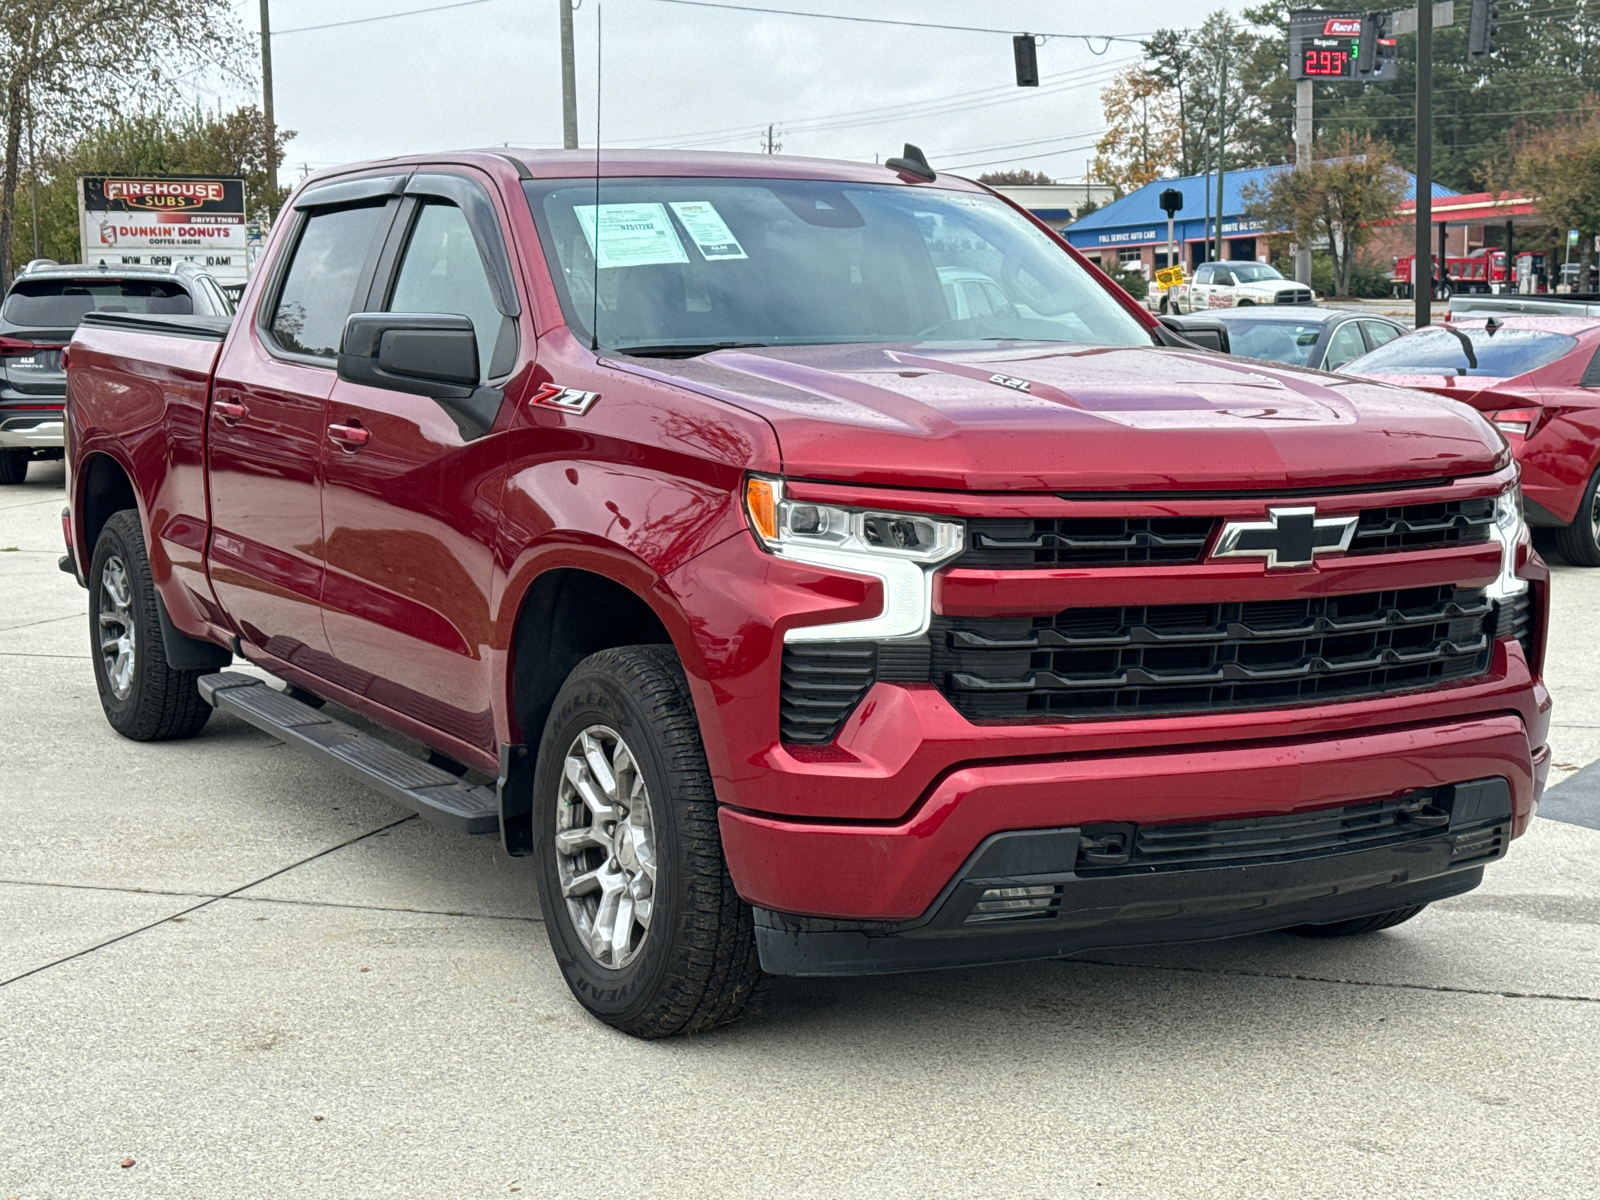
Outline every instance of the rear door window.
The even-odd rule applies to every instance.
[[[1371,348],[1375,349],[1401,336],[1403,330],[1395,326],[1379,321],[1363,321],[1362,325]]]
[[[75,328],[87,313],[94,311],[185,315],[193,312],[192,298],[179,283],[156,280],[135,280],[90,277],[81,279],[23,279],[16,282],[5,303],[3,315],[8,325],[18,328],[61,329]]]
[[[338,354],[346,319],[355,310],[356,290],[363,277],[363,266],[388,213],[383,204],[312,211],[305,222],[269,322],[270,333],[281,348],[292,353],[331,358]]]
[[[1323,368],[1330,371],[1335,371],[1367,352],[1357,322],[1346,321],[1333,332],[1324,359]]]

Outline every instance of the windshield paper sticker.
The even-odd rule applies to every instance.
[[[605,204],[599,206],[599,243],[597,256],[599,269],[668,264],[688,264],[687,255],[663,205],[659,203]],[[596,250],[596,205],[573,207],[592,252]]]
[[[746,254],[732,232],[711,203],[707,201],[671,202],[672,208],[706,260],[747,259]]]

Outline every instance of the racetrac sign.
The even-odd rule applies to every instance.
[[[243,283],[248,275],[244,180],[237,178],[134,176],[79,176],[79,196],[82,261],[90,265],[171,267],[186,260],[208,268],[222,283]]]

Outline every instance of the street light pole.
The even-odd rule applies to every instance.
[[[268,188],[277,188],[276,144],[271,49],[271,34],[269,0],[260,0],[260,22],[263,92],[263,110],[265,129],[265,160]]]
[[[1415,196],[1415,233],[1412,284],[1415,326],[1420,329],[1430,324],[1433,279],[1431,233],[1432,218],[1431,117],[1431,94],[1433,11],[1433,0],[1420,0],[1416,7],[1417,19]]]
[[[573,17],[571,0],[557,0],[560,14],[561,62],[564,137],[564,147],[569,150],[577,149],[579,144],[577,118]]]

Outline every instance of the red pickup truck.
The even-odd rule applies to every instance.
[[[1470,407],[1377,384],[1231,359],[1181,343],[1041,224],[982,186],[899,159],[886,164],[657,152],[606,155],[505,151],[386,161],[311,177],[289,201],[233,320],[92,313],[69,346],[67,558],[89,593],[94,670],[109,722],[132,739],[189,737],[215,708],[249,721],[448,827],[499,835],[510,854],[533,854],[549,939],[576,998],[600,1019],[643,1037],[706,1029],[737,1017],[761,975],[866,973],[1063,956],[1098,947],[1211,938],[1282,928],[1330,935],[1380,929],[1473,886],[1529,822],[1548,768],[1549,695],[1539,678],[1549,575],[1530,548],[1506,442]],[[980,274],[995,287],[983,309],[952,306],[947,282]],[[328,700],[402,737],[379,738],[333,715]],[[277,680],[225,669],[237,655]]]

